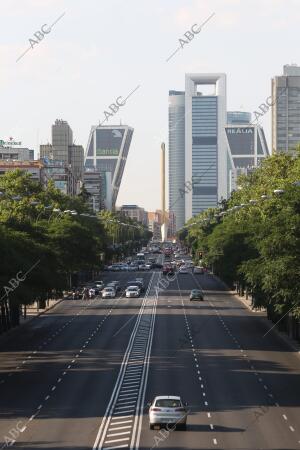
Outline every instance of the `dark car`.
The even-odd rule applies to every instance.
[[[133,281],[128,281],[126,285],[127,287],[132,286],[138,286],[140,288],[141,292],[144,292],[145,288],[143,282],[138,280],[131,280]]]
[[[174,269],[172,265],[170,264],[165,264],[163,267],[162,271],[163,275],[172,274],[170,275],[174,274]]]
[[[156,269],[162,269],[163,267],[163,265],[159,263],[153,263],[153,267],[151,268]]]
[[[190,294],[190,301],[197,300],[203,301],[204,299],[203,291],[199,289],[193,289]]]

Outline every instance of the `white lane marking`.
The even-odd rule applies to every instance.
[[[42,408],[42,404],[40,404],[37,409],[38,410],[40,410]]]
[[[129,419],[131,420],[120,421],[112,423],[111,422],[111,426],[120,425],[118,424],[132,423],[132,420],[134,419]]]
[[[118,403],[117,403],[115,408],[116,410],[128,408],[128,405],[133,405],[134,403],[135,405],[136,401],[131,401],[127,402],[129,401],[123,402],[124,401],[120,402],[118,400]],[[123,404],[125,406],[122,406]],[[119,406],[120,404],[121,406]],[[132,406],[129,406],[130,407]]]
[[[208,412],[207,414],[208,418],[211,418],[211,413]]]
[[[106,447],[106,450],[111,450],[121,448],[128,448],[128,444],[124,444],[126,445],[121,445],[110,447]]]
[[[115,420],[118,419],[116,420],[131,418],[134,416],[132,415],[124,415],[126,416],[116,417],[112,417],[111,420]],[[131,420],[133,420],[132,418]]]
[[[110,427],[109,429],[109,433],[111,431],[115,431],[125,429],[131,428],[131,425],[126,425],[128,426],[124,426],[113,428]]]
[[[50,395],[47,395],[44,400],[47,401],[50,397]]]
[[[138,391],[138,388],[133,388],[135,389],[123,389],[119,392],[134,392]]]
[[[122,431],[124,432],[114,433],[107,434],[107,437],[110,437],[108,438],[112,437],[126,435],[130,434],[130,431]]]
[[[289,426],[290,430],[293,432],[296,430],[291,426]]]
[[[215,445],[217,445],[217,439],[213,439],[214,446]]]
[[[203,403],[207,406],[208,406],[208,402],[206,401]]]
[[[211,430],[215,429],[214,428],[213,424],[210,424],[210,425]]]
[[[105,444],[117,442],[126,441],[130,439],[128,436],[127,438],[123,438],[112,440],[107,440],[106,439]]]
[[[283,416],[284,420],[286,420],[287,422],[288,419],[286,415],[284,413]]]
[[[51,390],[54,391],[56,388],[56,386],[53,386]]]
[[[134,409],[127,409],[129,410],[118,411],[114,412],[115,415],[127,413],[131,413],[134,412]]]

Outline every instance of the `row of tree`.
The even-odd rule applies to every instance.
[[[48,297],[59,294],[64,289],[76,283],[79,274],[99,271],[103,264],[137,249],[150,239],[151,233],[144,227],[126,217],[119,217],[117,213],[106,211],[101,212],[96,217],[91,214],[84,195],[73,197],[64,194],[50,183],[46,189],[32,179],[29,175],[17,170],[7,173],[0,177],[0,316],[0,333],[19,323],[20,305],[32,304],[37,298],[43,304]]]
[[[300,148],[294,155],[276,154],[266,159],[259,168],[247,176],[241,176],[238,181],[238,188],[227,201],[222,202],[219,208],[207,210],[190,220],[179,233],[179,238],[191,248],[196,260],[202,252],[203,262],[213,268],[214,273],[218,275],[230,286],[237,286],[242,294],[246,291],[252,294],[253,307],[266,307],[269,316],[274,322],[283,319],[279,325],[285,328],[290,317],[300,318]],[[296,332],[299,334],[299,325]]]

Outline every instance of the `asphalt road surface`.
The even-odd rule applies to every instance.
[[[179,274],[172,282],[161,283],[161,272],[143,272],[141,276],[147,281],[147,289],[139,299],[116,298],[112,300],[97,298],[92,301],[66,300],[47,313],[32,321],[9,336],[0,338],[0,448],[45,449],[107,449],[128,448],[145,450],[153,448],[178,449],[300,449],[300,357],[272,331],[263,337],[268,330],[266,323],[227,292],[225,286],[211,275]],[[187,431],[149,430],[147,404],[156,395],[180,395],[188,404]],[[200,283],[205,292],[205,302],[189,302],[188,293]],[[138,274],[132,273],[105,273],[105,281],[119,279],[123,285]]]

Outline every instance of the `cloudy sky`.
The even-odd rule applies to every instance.
[[[160,141],[167,141],[168,109],[168,89],[184,90],[184,76],[186,72],[223,72],[227,74],[227,110],[243,110],[254,112],[269,95],[271,76],[282,74],[282,66],[287,63],[300,63],[300,55],[298,34],[300,17],[300,0],[78,0],[1,0],[0,81],[1,96],[0,111],[0,140],[11,136],[37,151],[39,144],[50,141],[51,124],[58,118],[67,120],[72,128],[76,142],[86,147],[90,127],[104,120],[104,112],[118,96],[126,97],[130,92],[139,87],[108,123],[127,124],[135,128],[132,144],[117,204],[135,203],[152,211],[160,206],[159,157]],[[179,40],[193,24],[202,24],[212,13],[216,13],[194,39],[166,63],[167,58],[179,46]],[[42,28],[46,30],[58,19],[58,21],[39,43],[30,48],[29,39],[35,39],[34,34]],[[269,144],[271,115],[267,112],[262,120]],[[31,49],[18,60],[27,48]]]

